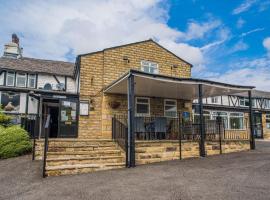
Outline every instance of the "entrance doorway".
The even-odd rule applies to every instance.
[[[253,114],[254,120],[254,134],[255,138],[263,138],[263,134],[262,121],[262,113],[255,113]]]
[[[50,115],[50,120],[49,124],[48,133],[49,138],[57,138],[59,134],[59,100],[45,99],[43,100],[42,113],[42,120],[45,124],[48,115]],[[45,129],[43,125],[42,134],[43,137],[45,134]]]

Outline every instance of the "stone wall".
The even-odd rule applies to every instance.
[[[112,114],[122,113],[126,113],[127,108],[126,95],[104,95],[101,90],[106,86],[107,86],[125,73],[130,69],[134,69],[141,70],[141,61],[144,60],[154,62],[158,64],[160,74],[175,77],[191,77],[191,66],[154,42],[150,40],[144,42],[127,45],[119,47],[106,49],[103,51],[84,55],[80,57],[80,100],[90,100],[92,108],[89,113],[89,116],[80,116],[79,121],[79,129],[78,138],[96,139],[103,138],[111,138],[111,118]],[[108,103],[116,100],[121,102],[120,108],[115,109],[111,109]],[[150,106],[157,106],[163,115],[163,104],[154,103]],[[123,60],[124,56],[128,58],[129,62]],[[183,105],[183,101],[178,103]],[[191,107],[187,109],[191,111]],[[176,68],[172,67],[176,65]]]
[[[266,113],[262,113],[262,121],[263,131],[263,135],[264,139],[270,139],[270,129],[267,128],[266,123]]]
[[[179,160],[180,156],[179,141],[174,141],[169,140],[165,141],[136,141],[136,164],[138,165],[158,162],[172,160]],[[246,151],[250,149],[250,145],[248,140],[237,141],[232,140],[228,141],[222,141],[222,153],[229,153],[242,151]],[[194,141],[182,141],[181,147],[181,151],[182,159],[190,158],[199,157],[199,143]],[[206,154],[207,156],[220,154],[220,145],[218,141],[211,142],[207,141],[205,144]]]

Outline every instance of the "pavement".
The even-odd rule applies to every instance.
[[[0,160],[0,199],[17,199],[34,200],[38,199],[61,200],[73,200],[88,199],[109,200],[113,199],[118,200],[142,200],[200,200],[235,200],[270,200],[270,141],[256,141],[256,150],[251,151],[219,155],[202,158],[172,161],[140,166],[130,169],[122,169],[69,176],[41,178],[42,168],[42,163],[39,161],[32,162],[30,155],[4,160]]]

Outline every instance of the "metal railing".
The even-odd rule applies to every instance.
[[[46,163],[47,159],[48,143],[48,133],[50,122],[50,114],[48,114],[46,120],[45,127],[44,125],[45,131],[44,145],[44,149],[43,164],[43,177],[44,179],[47,175],[46,174]]]

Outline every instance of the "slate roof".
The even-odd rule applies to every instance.
[[[0,57],[0,71],[4,69],[10,70],[14,70],[26,72],[38,73],[42,73],[55,75],[70,76],[74,76],[75,70],[75,64],[73,63],[61,61],[46,60],[33,58],[23,57],[18,59],[14,58]]]
[[[252,90],[251,93],[253,98],[266,98],[270,99],[270,92],[257,90]],[[243,93],[239,93],[235,95],[237,95],[245,97],[249,97],[248,96],[247,92]]]

